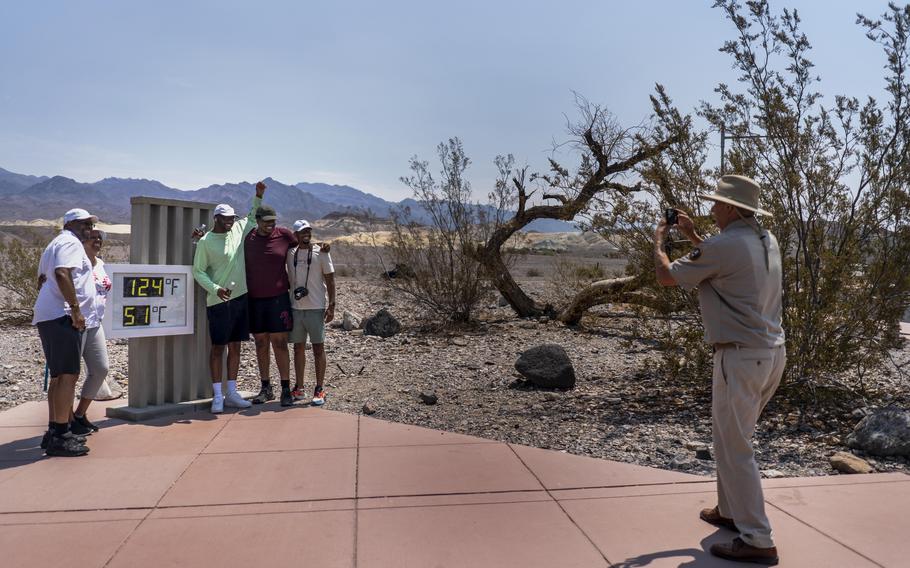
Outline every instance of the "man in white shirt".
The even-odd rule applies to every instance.
[[[334,319],[335,301],[334,269],[330,255],[312,242],[312,228],[306,220],[299,220],[294,223],[292,228],[297,238],[299,245],[290,249],[287,256],[287,272],[289,279],[293,318],[293,328],[289,335],[289,341],[294,344],[295,382],[295,391],[303,391],[305,363],[305,348],[308,335],[313,348],[316,382],[312,403],[320,407],[325,401],[324,380],[327,361],[324,348],[325,332],[325,324]]]
[[[95,300],[95,286],[91,263],[84,249],[83,242],[89,238],[97,218],[83,209],[68,210],[63,218],[64,229],[45,249],[39,263],[39,279],[43,276],[46,282],[40,289],[34,308],[33,324],[38,330],[51,378],[48,389],[49,427],[42,444],[49,456],[80,456],[89,453],[82,437],[70,433],[69,424],[76,383],[79,375],[83,333],[86,323],[84,314]]]

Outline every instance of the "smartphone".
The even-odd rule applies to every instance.
[[[671,208],[666,208],[665,211],[665,218],[668,225],[678,225],[678,210]]]

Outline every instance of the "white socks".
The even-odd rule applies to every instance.
[[[215,399],[222,398],[222,384],[219,382],[216,382],[212,383],[214,393],[214,397]]]
[[[227,382],[228,390],[228,394],[236,392],[236,380],[228,380]]]

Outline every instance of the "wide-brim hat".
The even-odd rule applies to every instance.
[[[771,216],[771,213],[759,207],[759,195],[762,188],[753,180],[745,176],[735,175],[724,175],[717,181],[715,193],[697,195],[701,198],[716,201],[751,211],[759,215]]]

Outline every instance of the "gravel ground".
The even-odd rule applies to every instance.
[[[509,308],[484,307],[479,325],[460,331],[430,331],[405,297],[380,286],[352,279],[340,279],[338,320],[345,309],[366,317],[384,306],[403,322],[403,332],[385,340],[331,327],[327,333],[327,408],[357,415],[369,401],[377,418],[577,454],[699,474],[713,474],[714,461],[696,458],[696,449],[711,445],[710,376],[700,385],[677,384],[654,371],[657,354],[652,345],[629,336],[630,320],[621,313],[602,309],[584,319],[584,330],[570,329],[558,323],[517,319]],[[827,456],[844,448],[843,441],[867,409],[889,402],[910,406],[906,377],[892,372],[876,378],[878,398],[800,413],[774,398],[760,421],[755,444],[760,468],[767,477],[834,475]],[[0,411],[26,401],[43,399],[43,356],[35,330],[28,326],[2,328],[0,335]],[[572,391],[550,391],[527,387],[512,366],[522,350],[543,343],[557,343],[566,349],[575,366],[578,386]],[[244,343],[239,385],[246,390],[259,391],[253,344]],[[122,340],[109,342],[112,375],[126,391],[127,344]],[[910,471],[910,459],[865,457],[877,471]],[[898,365],[910,362],[910,345],[892,354]],[[424,391],[436,392],[439,402],[433,406],[422,403],[418,394]],[[309,390],[314,383],[311,357],[306,371]]]

